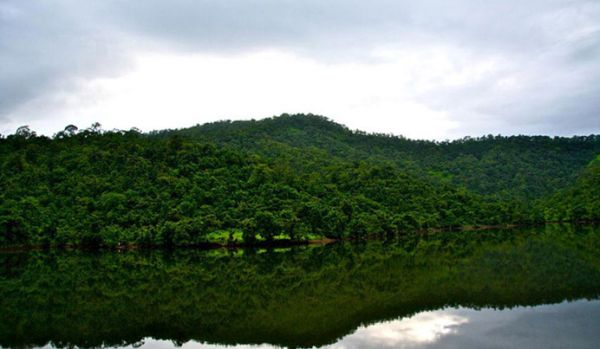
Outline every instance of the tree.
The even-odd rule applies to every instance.
[[[97,135],[102,133],[102,130],[101,125],[99,122],[95,122],[85,131],[87,131],[91,134]]]
[[[282,228],[283,231],[288,235],[291,240],[297,240],[296,231],[296,227],[299,221],[294,212],[290,209],[283,209],[279,214],[277,218],[277,225]]]
[[[243,239],[245,243],[249,244],[253,244],[255,242],[256,238],[257,226],[256,222],[254,218],[247,218],[243,220],[242,221],[241,223],[242,227]]]
[[[0,142],[0,214],[3,218],[0,234],[6,234],[1,243],[92,243],[96,244],[139,243],[162,245],[180,245],[227,241],[227,235],[240,242],[240,228],[245,242],[251,245],[261,235],[270,242],[283,232],[296,241],[323,236],[339,238],[435,228],[445,229],[478,224],[524,223],[541,220],[598,219],[600,214],[599,160],[590,162],[600,151],[600,136],[549,139],[545,137],[498,137],[438,143],[403,139],[382,135],[358,135],[328,120],[313,116],[290,115],[265,121],[216,123],[191,129],[140,134],[135,131],[100,131],[99,123],[81,132],[70,124],[54,139],[35,135],[26,125]],[[548,200],[544,199],[545,188],[563,188]]]
[[[69,124],[71,125],[66,126],[64,130],[65,134],[70,137],[71,136],[73,136],[77,134],[78,129],[75,125]]]
[[[255,216],[256,228],[259,233],[269,242],[273,241],[274,236],[279,232],[280,228],[276,223],[275,217],[271,212],[265,211],[259,211]]]
[[[27,139],[31,138],[36,137],[36,135],[35,131],[30,130],[29,126],[26,125],[18,127],[15,133],[16,136],[21,137]]]

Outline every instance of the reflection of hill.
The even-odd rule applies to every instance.
[[[538,304],[585,297],[597,297],[600,292],[600,230],[589,228],[574,230],[568,227],[550,227],[543,231],[519,232],[468,232],[387,243],[373,242],[362,245],[341,244],[283,251],[227,252],[204,251],[100,253],[60,252],[0,255],[0,345],[5,347],[44,345],[50,341],[59,347],[75,345],[85,347],[134,343],[147,336],[184,342],[191,339],[227,344],[264,342],[289,346],[310,346],[327,344],[352,331],[361,324],[399,317],[448,305],[506,307]]]

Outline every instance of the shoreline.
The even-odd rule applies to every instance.
[[[119,251],[142,250],[161,250],[194,249],[203,250],[226,249],[255,248],[281,248],[298,246],[319,245],[325,245],[338,242],[347,239],[320,238],[322,239],[304,240],[295,241],[293,240],[282,240],[270,242],[262,242],[250,244],[242,243],[203,243],[199,244],[174,246],[151,245],[137,244],[133,243],[114,246],[96,246],[79,244],[49,245],[38,244],[36,245],[17,245],[5,247],[0,247],[0,253],[39,251],[59,250],[74,251],[72,250],[87,251]]]
[[[0,253],[39,251],[57,250],[106,251],[154,250],[196,249],[201,250],[226,249],[255,248],[279,248],[299,246],[318,245],[326,245],[345,241],[352,242],[373,240],[382,238],[382,234],[368,234],[361,238],[354,237],[336,238],[330,238],[324,237],[319,239],[303,240],[280,240],[268,242],[261,242],[249,244],[245,243],[224,243],[210,242],[190,245],[170,246],[137,244],[133,243],[114,246],[97,246],[77,244],[68,244],[60,245],[52,244],[46,245],[42,244],[32,245],[17,245],[4,247],[0,247]],[[565,222],[557,221],[551,221],[538,223],[516,224],[484,225],[471,225],[453,228],[432,228],[410,231],[402,231],[394,234],[398,236],[405,236],[413,233],[417,235],[436,234],[450,232],[473,232],[500,229],[512,229],[551,225],[596,225],[600,223],[597,219],[590,221]]]

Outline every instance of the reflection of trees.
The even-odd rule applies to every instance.
[[[354,330],[358,325],[407,315],[448,305],[460,305],[472,307],[510,307],[597,296],[600,289],[600,231],[596,228],[551,227],[544,231],[520,232],[485,231],[413,237],[391,242],[372,242],[354,245],[343,244],[282,250],[140,251],[95,253],[58,251],[0,255],[0,347],[43,345],[50,341],[60,347],[75,345],[85,347],[134,343],[145,337],[168,339],[181,343],[191,339],[222,343],[271,343],[292,346],[324,345]]]

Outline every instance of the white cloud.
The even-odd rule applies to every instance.
[[[33,128],[57,131],[70,122],[85,126],[99,119],[106,128],[129,128],[135,126],[144,130],[183,127],[218,119],[240,119],[259,118],[283,113],[308,112],[326,115],[352,128],[375,132],[393,133],[415,138],[442,138],[459,125],[450,118],[447,110],[432,107],[420,99],[425,94],[442,87],[453,88],[476,81],[493,68],[493,62],[484,61],[480,64],[457,64],[443,51],[409,52],[382,50],[375,53],[376,61],[328,64],[309,58],[274,50],[268,50],[239,55],[166,54],[144,53],[136,57],[133,71],[119,77],[79,80],[76,92],[59,91],[25,105],[16,111],[14,115],[32,113],[43,108],[46,119],[30,122]]]
[[[144,129],[183,127],[219,119],[262,118],[282,113],[309,112],[322,114],[351,127],[368,131],[401,134],[409,137],[442,139],[491,133],[524,133],[567,134],[600,132],[600,86],[600,3],[592,1],[530,1],[525,4],[505,1],[492,4],[468,1],[446,2],[426,1],[409,3],[381,0],[372,2],[272,1],[198,1],[146,2],[108,1],[98,3],[58,0],[52,4],[6,0],[0,9],[0,133],[12,133],[19,125],[28,124],[41,133],[52,134],[71,122],[82,127],[99,120],[106,128],[135,126]]]

